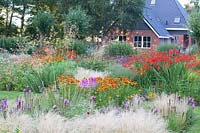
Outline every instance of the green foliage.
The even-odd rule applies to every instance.
[[[85,41],[74,40],[76,41],[72,41],[70,45],[70,50],[72,50],[76,51],[76,54],[79,55],[83,55],[87,54],[87,51],[89,47],[89,43]]]
[[[112,43],[105,48],[105,54],[111,56],[126,56],[134,53],[134,51],[132,47],[128,44],[126,43],[114,42]]]
[[[54,25],[54,20],[53,16],[49,13],[45,12],[38,12],[36,16],[34,16],[33,21],[34,22],[32,22],[35,27],[36,27],[40,34],[44,35],[48,35],[50,32],[51,27]]]
[[[97,71],[105,71],[106,66],[107,68],[108,62],[107,61],[94,59],[92,58],[88,58],[86,59],[82,59],[79,63],[78,65],[81,67],[86,68],[84,69],[89,69]]]
[[[21,91],[26,88],[24,81],[24,74],[27,69],[28,66],[29,68],[29,65],[27,64],[23,64],[23,63],[19,65],[20,64],[15,64],[11,63],[9,64],[5,64],[1,63],[0,66],[1,66],[0,73],[0,90],[4,90],[11,91],[15,90],[16,91]]]
[[[190,133],[198,133],[200,130],[200,125],[199,127],[200,123],[200,108],[198,107],[196,107],[193,112],[194,112],[193,115],[194,117],[193,118],[192,125],[188,128],[187,132]]]
[[[8,50],[10,52],[16,52],[16,50],[20,48],[20,47],[24,45],[23,40],[22,38],[17,38],[7,37],[3,37],[1,38],[0,39],[0,48],[2,48]]]
[[[110,89],[103,91],[99,91],[95,93],[97,94],[94,94],[96,98],[95,99],[95,105],[98,107],[96,108],[106,107],[110,105],[122,106],[122,104],[126,101],[130,99],[137,94],[139,94],[139,93],[135,87],[128,85],[122,85],[119,87],[114,89],[112,88],[108,88]]]
[[[175,44],[163,44],[159,45],[159,47],[157,49],[158,52],[162,52],[171,50],[172,49],[177,49],[179,47]]]
[[[198,54],[199,50],[198,52],[198,45],[192,45],[190,48],[190,54]]]
[[[15,100],[16,98],[23,95],[23,93],[22,92],[12,91],[0,91],[0,100],[3,99]]]
[[[118,64],[111,64],[105,69],[111,73],[108,74],[112,77],[120,77],[118,78],[126,77],[133,80],[134,78],[135,80],[136,74],[137,73],[135,73],[131,70],[128,68],[124,68],[122,65]]]
[[[89,22],[90,20],[85,11],[80,8],[82,7],[75,7],[77,8],[72,9],[74,8],[70,8],[68,13],[66,17],[67,25],[68,23],[69,27],[71,27],[75,26],[76,29],[77,27],[77,31],[76,35],[80,37],[86,36],[88,34]]]
[[[189,20],[189,23],[191,31],[192,31],[191,34],[194,39],[196,39],[198,47],[200,47],[200,12],[196,12],[196,11],[192,13]]]
[[[117,27],[121,29],[126,30],[132,28],[135,24],[137,22],[140,20],[143,12],[144,2],[144,0],[119,0],[117,1],[103,0],[96,2],[96,0],[88,0],[87,2],[85,1],[82,3],[81,3],[87,12],[88,10],[88,15],[91,16],[91,24],[90,33],[93,35],[101,35],[105,36],[112,28]]]
[[[85,114],[87,111],[91,110],[89,104],[89,97],[91,93],[90,90],[82,89],[78,89],[80,88],[76,85],[65,83],[59,83],[59,89],[55,91],[56,90],[52,89],[47,90],[48,98],[48,100],[47,98],[49,108],[53,108],[53,106],[56,106],[56,109],[53,111],[57,111],[59,114],[63,115],[68,118],[71,118],[76,116]]]
[[[193,113],[192,109],[189,109],[187,113],[185,114],[179,115],[181,114],[174,113],[170,113],[170,114],[167,118],[168,122],[168,126],[169,130],[171,130],[177,132],[182,132],[186,130],[191,124],[193,120]]]
[[[54,63],[45,65],[38,69],[31,69],[26,75],[25,80],[27,84],[30,88],[32,91],[37,92],[41,92],[46,88],[44,87],[49,87],[51,85],[56,85],[57,83],[57,78],[58,76],[63,74],[66,73],[70,74],[72,71],[73,73],[72,68],[74,68],[74,65],[72,63],[68,62],[56,62]]]

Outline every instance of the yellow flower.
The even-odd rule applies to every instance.
[[[153,99],[155,95],[153,92],[148,92],[148,96],[147,94],[148,99]]]
[[[137,90],[140,92],[143,92],[143,90],[141,89]]]

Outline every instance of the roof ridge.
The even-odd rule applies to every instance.
[[[178,8],[178,9],[181,13],[185,21],[188,22],[187,18],[184,17],[188,17],[184,15],[186,15],[184,9],[183,11],[184,8],[180,3],[178,0],[174,0],[176,4],[176,5]],[[180,10],[180,8],[181,8],[181,9]]]

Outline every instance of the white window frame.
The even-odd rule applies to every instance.
[[[134,36],[133,40],[134,46],[135,48],[139,48],[150,49],[152,44],[152,37],[150,36]],[[144,47],[144,37],[148,37],[146,38],[150,37],[150,47]],[[138,37],[136,38],[141,37],[141,47],[135,47],[135,37]]]
[[[174,24],[180,24],[181,20],[181,18],[179,17],[175,17],[174,20]]]
[[[151,4],[150,2],[151,5],[156,5],[156,0],[151,0]]]

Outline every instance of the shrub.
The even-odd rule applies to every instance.
[[[69,28],[73,28],[74,25],[75,27],[76,29],[77,27],[77,33],[76,35],[80,37],[85,37],[88,33],[89,23],[90,19],[87,15],[87,14],[84,10],[79,7],[74,8],[76,9],[70,8],[66,17],[66,20],[68,24],[71,27]]]
[[[75,40],[77,41],[73,41],[70,46],[70,50],[72,50],[76,51],[77,56],[78,55],[82,55],[87,54],[88,46],[89,48],[89,43],[85,41],[81,41]]]
[[[158,52],[162,52],[171,50],[172,49],[177,49],[179,47],[175,44],[163,44],[159,45],[159,47],[157,49]]]
[[[107,66],[108,62],[104,61],[105,60],[100,60],[89,58],[88,59],[84,59],[80,61],[78,65],[81,67],[86,68],[84,69],[89,69],[97,71],[104,71]]]
[[[25,63],[20,64],[16,64],[10,63],[8,64],[0,64],[1,67],[0,72],[0,90],[17,91],[21,91],[26,87],[24,81],[25,74],[24,74],[29,66],[28,64],[23,64]]]
[[[134,53],[134,51],[132,47],[128,44],[126,43],[122,43],[114,42],[112,43],[105,48],[105,54],[111,56],[126,56]]]
[[[8,50],[10,52],[12,52],[19,48],[17,41],[17,39],[15,38],[7,37],[9,38],[2,37],[4,38],[0,38],[0,48],[2,48]]]

